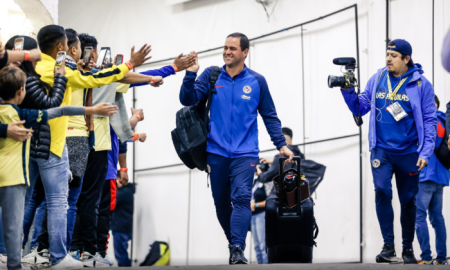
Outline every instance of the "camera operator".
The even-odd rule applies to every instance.
[[[426,166],[434,150],[436,131],[436,107],[434,103],[434,90],[431,84],[423,75],[422,65],[414,64],[411,58],[412,52],[412,47],[406,40],[396,39],[388,43],[386,58],[386,66],[373,75],[367,84],[364,92],[357,96],[354,89],[342,89],[342,94],[349,108],[355,116],[359,114],[364,115],[370,111],[369,138],[373,179],[375,187],[376,199],[376,210],[384,242],[381,253],[376,257],[376,262],[391,262],[392,258],[396,256],[394,244],[394,234],[393,225],[394,215],[392,205],[392,176],[395,175],[401,207],[401,220],[403,244],[402,256],[405,264],[417,264],[412,247],[414,235],[416,212],[415,199],[418,192],[418,184],[420,171]]]

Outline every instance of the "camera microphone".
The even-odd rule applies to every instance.
[[[341,58],[337,58],[333,59],[333,64],[338,65],[351,65],[356,64],[356,59],[352,57],[339,57]]]

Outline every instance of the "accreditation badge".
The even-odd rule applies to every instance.
[[[407,114],[400,104],[399,102],[396,102],[387,107],[388,112],[389,111],[396,121],[400,121],[402,119],[407,116]]]

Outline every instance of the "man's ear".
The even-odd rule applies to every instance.
[[[245,58],[248,56],[249,50],[248,48],[243,51],[244,55],[244,59]]]

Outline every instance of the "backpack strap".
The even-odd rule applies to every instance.
[[[215,88],[215,84],[219,77],[221,72],[221,68],[217,66],[211,66],[211,72],[209,78],[210,88],[208,92],[208,96],[205,114],[204,118],[204,122],[208,130],[209,124],[209,113],[211,106],[212,101],[212,97],[216,92]]]

